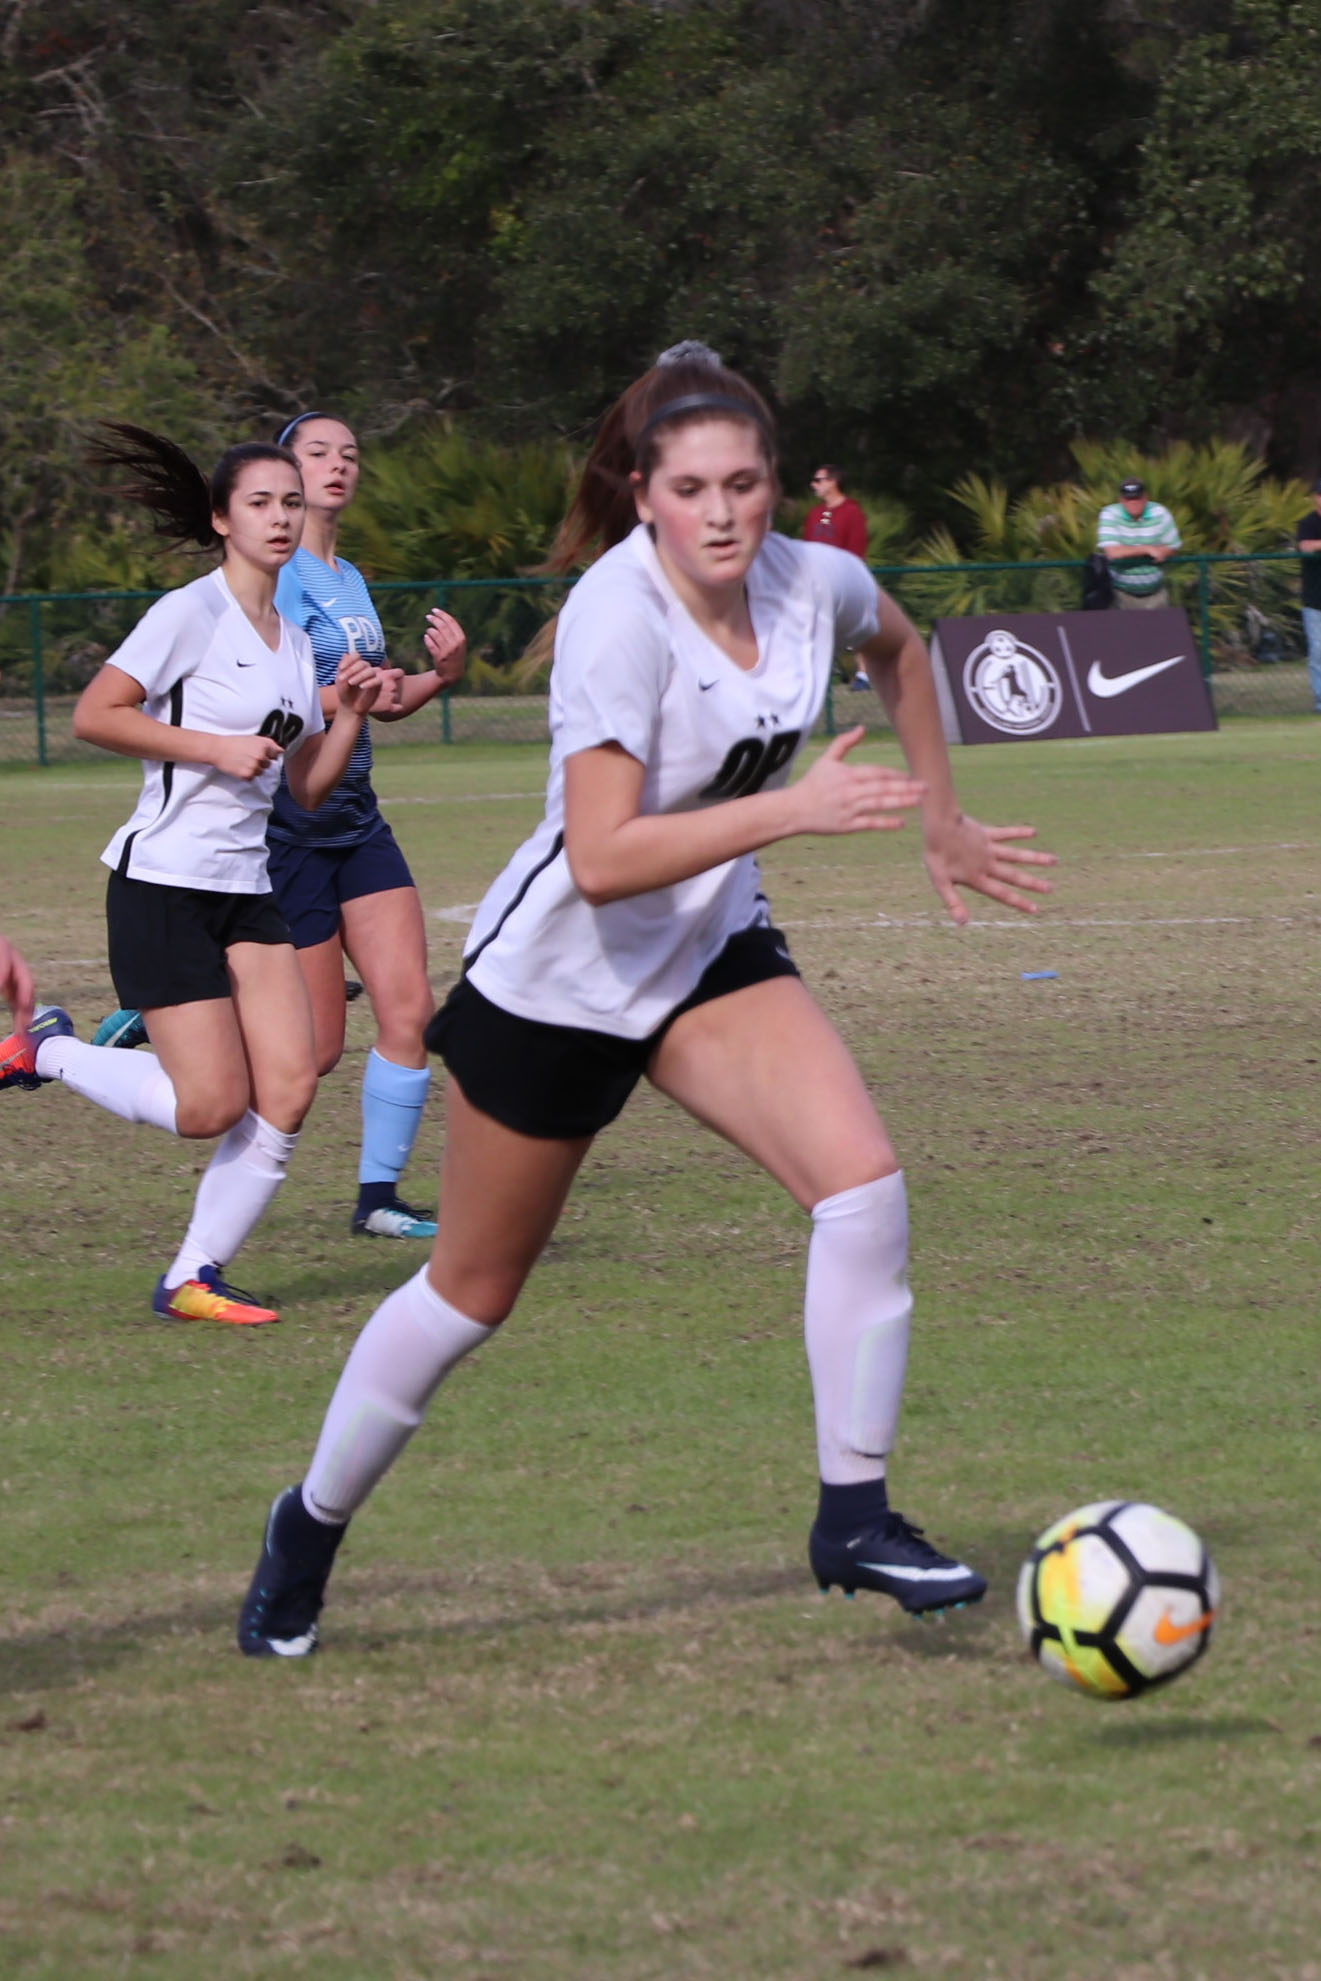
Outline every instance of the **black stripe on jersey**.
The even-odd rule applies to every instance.
[[[495,925],[474,951],[463,959],[462,972],[465,976],[484,950],[501,932],[510,917],[524,899],[533,883],[560,855],[564,844],[564,835],[562,829],[557,835],[546,857],[528,873],[512,899],[501,914]]]
[[[170,692],[170,726],[182,727],[183,703],[184,688],[182,679],[174,684]],[[171,760],[163,763],[163,799],[158,817],[163,814],[168,805],[171,794],[175,765]]]
[[[174,684],[170,692],[170,707],[169,726],[182,727],[184,686],[182,679]],[[158,820],[167,809],[171,794],[175,764],[167,759],[162,766],[162,802],[157,815]],[[133,843],[138,835],[136,831],[126,839],[116,872],[122,877],[127,878]]]

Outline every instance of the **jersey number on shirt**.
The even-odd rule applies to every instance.
[[[700,794],[702,800],[723,800],[753,794],[794,755],[802,732],[796,729],[777,733],[765,739],[756,736],[744,738],[731,747],[715,778]]]
[[[287,750],[300,734],[304,726],[302,718],[292,713],[274,709],[265,717],[257,733],[275,740],[283,750]]]

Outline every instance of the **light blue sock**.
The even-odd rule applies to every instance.
[[[396,1183],[407,1163],[417,1135],[431,1077],[430,1069],[405,1067],[386,1060],[373,1048],[368,1057],[361,1093],[363,1136],[358,1178],[360,1184]]]

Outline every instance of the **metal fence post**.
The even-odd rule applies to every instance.
[[[42,644],[41,599],[35,596],[31,601],[31,639],[38,764],[45,767],[48,763],[45,699],[44,664]]]
[[[1199,653],[1201,669],[1206,680],[1210,680],[1212,669],[1210,617],[1210,591],[1208,559],[1201,555],[1198,560]]]

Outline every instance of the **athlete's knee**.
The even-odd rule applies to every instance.
[[[318,1046],[316,1069],[318,1079],[324,1077],[334,1071],[343,1055],[344,1043],[342,1039],[336,1042]]]
[[[287,1075],[276,1101],[276,1113],[267,1116],[288,1133],[300,1129],[311,1108],[317,1092],[318,1078],[316,1066],[310,1060],[305,1066]]]
[[[446,1261],[433,1259],[426,1270],[429,1283],[440,1296],[470,1319],[488,1327],[499,1326],[513,1310],[527,1275],[521,1268],[499,1266],[457,1267]]]
[[[242,1119],[248,1108],[248,1094],[211,1094],[179,1095],[176,1114],[176,1132],[183,1139],[212,1139],[224,1135]]]
[[[295,1133],[300,1129],[311,1107],[317,1091],[317,1076],[314,1060],[309,1056],[306,1061],[282,1070],[278,1079],[264,1078],[259,1091],[253,1098],[252,1104],[256,1112],[284,1133]]]
[[[433,1014],[435,1006],[429,987],[424,983],[420,986],[410,986],[407,993],[382,1002],[374,1008],[378,1029],[377,1050],[385,1057],[401,1064],[410,1063],[420,1052],[423,1033]]]

